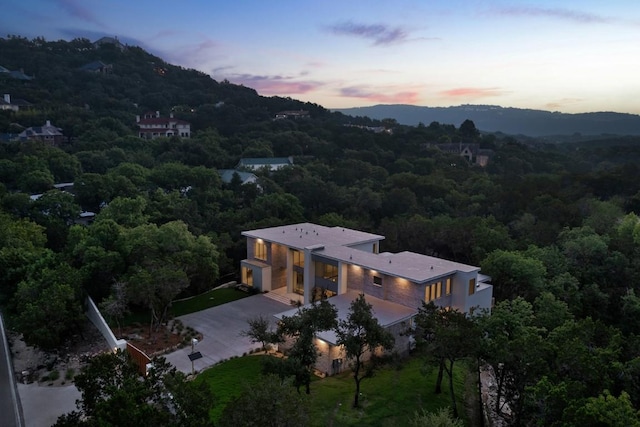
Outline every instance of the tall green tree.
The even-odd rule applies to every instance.
[[[129,358],[128,354],[119,351],[115,353],[104,353],[94,358],[74,379],[74,383],[81,393],[81,397],[77,402],[78,410],[61,416],[55,425],[59,427],[86,426],[137,426],[148,425],[174,427],[180,426],[201,427],[212,425],[209,419],[209,409],[212,405],[213,397],[206,383],[188,382],[185,376],[162,359],[154,359],[148,375],[141,376],[135,363]]]
[[[516,424],[521,420],[526,394],[525,389],[537,383],[544,370],[545,345],[541,335],[541,330],[535,325],[533,308],[531,304],[522,298],[511,300],[501,301],[494,307],[490,316],[484,316],[479,319],[482,339],[481,345],[482,357],[493,370],[496,380],[496,391],[495,410],[497,414],[502,414],[510,411]]]
[[[381,349],[389,350],[393,348],[394,342],[394,336],[379,324],[373,313],[371,304],[367,303],[364,294],[360,294],[350,305],[349,311],[346,319],[340,321],[336,330],[337,344],[343,346],[346,357],[349,360],[355,383],[355,389],[353,407],[359,407],[360,386],[363,379],[373,375],[377,367],[372,359],[365,365],[367,356],[375,358],[376,351]]]
[[[436,385],[436,392],[440,391],[443,370],[447,375],[452,408],[454,417],[458,417],[458,412],[455,394],[453,378],[455,362],[464,359],[477,357],[479,350],[480,336],[475,319],[457,310],[436,307],[433,303],[427,304],[423,303],[418,312],[415,319],[416,329],[416,342],[426,356],[428,363],[437,363],[439,367],[439,373]]]
[[[294,316],[283,316],[279,323],[277,331],[272,339],[279,341],[292,340],[293,343],[287,353],[289,359],[278,362],[284,366],[272,362],[268,367],[278,372],[287,372],[294,377],[294,385],[298,388],[304,385],[306,393],[310,395],[310,386],[313,370],[319,354],[315,342],[317,333],[334,329],[337,325],[337,309],[325,299],[306,307],[300,308]]]

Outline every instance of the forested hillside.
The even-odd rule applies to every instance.
[[[83,295],[90,294],[98,301],[123,295],[111,290],[124,288],[127,305],[153,307],[160,324],[167,305],[177,295],[196,293],[238,273],[240,260],[246,256],[242,230],[303,221],[351,227],[385,235],[382,251],[412,251],[482,266],[482,272],[493,277],[497,322],[489,327],[488,358],[504,368],[504,394],[518,422],[535,421],[544,426],[589,419],[589,413],[636,413],[640,403],[640,289],[640,182],[638,178],[639,138],[622,138],[562,145],[525,144],[514,139],[480,134],[471,122],[410,127],[388,120],[353,119],[315,105],[284,98],[261,97],[252,89],[216,81],[199,72],[170,65],[136,47],[94,46],[87,40],[49,42],[12,37],[0,40],[0,64],[8,69],[23,69],[33,80],[0,79],[0,92],[30,102],[34,108],[0,111],[0,133],[16,133],[49,120],[70,139],[58,147],[32,141],[13,141],[0,143],[0,300],[12,323],[29,341],[44,347],[56,347],[81,319]],[[138,139],[134,117],[150,110],[173,114],[192,123],[192,138]],[[216,169],[232,168],[241,157],[294,156],[294,166],[271,172],[258,170],[258,184],[222,183]],[[486,168],[436,148],[437,142],[472,143],[494,151]],[[80,66],[98,60],[113,66],[108,74],[80,71]],[[273,120],[276,111],[309,110],[310,118]],[[89,226],[74,224],[81,211],[95,211],[97,219]],[[58,191],[54,183],[74,182],[73,193]],[[376,133],[363,126],[382,126],[393,131]]]

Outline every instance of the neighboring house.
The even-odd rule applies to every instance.
[[[480,149],[478,143],[449,143],[445,144],[438,144],[435,146],[442,151],[447,153],[459,155],[467,159],[468,162],[477,164],[481,166],[486,166],[488,163],[490,158],[493,154],[493,150],[484,149]]]
[[[299,296],[304,305],[325,297],[338,309],[339,318],[346,319],[351,300],[364,293],[380,324],[392,332],[396,339],[395,350],[402,353],[408,351],[410,344],[409,338],[400,333],[410,325],[423,301],[469,313],[476,309],[490,309],[492,305],[492,287],[487,276],[479,274],[481,268],[410,252],[390,253],[378,253],[383,236],[341,227],[329,227],[308,223],[303,223],[242,232],[247,239],[247,258],[241,262],[241,284],[271,293],[287,295],[292,300]],[[342,349],[337,346],[334,331],[318,334],[316,344],[321,352],[317,369],[330,375],[342,371],[346,366]],[[289,316],[295,313],[295,309],[280,314],[275,317]]]
[[[294,110],[290,111],[281,111],[275,114],[275,120],[282,119],[294,119],[309,118],[310,116],[309,112],[305,110]]]
[[[220,176],[222,181],[227,184],[231,183],[233,179],[234,175],[238,175],[239,178],[242,184],[252,183],[257,185],[257,181],[258,177],[254,174],[249,172],[241,171],[233,169],[219,169],[218,172]]]
[[[190,138],[191,126],[189,122],[174,118],[173,113],[170,113],[169,117],[161,117],[159,110],[154,113],[150,112],[145,114],[142,118],[140,116],[136,116],[136,122],[139,128],[139,137],[149,139],[154,139],[160,137],[165,137],[178,136],[184,138]]]
[[[94,61],[84,65],[79,68],[79,70],[84,71],[97,73],[104,74],[108,74],[112,72],[113,68],[112,64],[106,64],[101,61]]]
[[[376,133],[382,133],[393,134],[393,129],[384,127],[385,126],[378,126],[376,127],[360,125],[348,124],[344,124],[345,127],[349,127],[361,129]]]
[[[272,158],[246,158],[240,159],[239,163],[236,165],[236,169],[240,169],[259,170],[265,168],[272,170],[277,170],[289,166],[293,165],[293,156],[288,157]]]
[[[0,99],[0,110],[6,110],[19,111],[21,107],[23,109],[32,107],[32,104],[22,99],[12,99],[10,94],[4,94],[2,99]]]
[[[112,45],[116,46],[119,50],[124,50],[125,46],[119,41],[117,37],[108,37],[106,36],[99,39],[94,42],[93,43],[94,48],[97,48],[104,45]]]
[[[45,125],[38,127],[29,127],[19,134],[19,140],[34,140],[41,141],[50,145],[58,145],[66,141],[66,139],[61,130],[63,129],[53,126],[48,119]]]
[[[22,70],[18,70],[10,71],[8,74],[9,77],[15,79],[19,80],[28,81],[33,80],[34,76],[29,76],[21,69]]]

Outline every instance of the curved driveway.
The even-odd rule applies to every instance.
[[[267,298],[262,293],[197,312],[178,317],[185,326],[190,326],[203,335],[203,339],[195,346],[195,351],[201,353],[202,358],[194,361],[193,368],[197,372],[233,356],[240,356],[261,345],[252,342],[249,338],[241,336],[241,332],[248,329],[248,321],[261,315],[270,319],[275,328],[276,319],[272,315],[290,310],[292,306]],[[166,359],[179,370],[185,373],[191,373],[192,366],[189,357],[192,348],[189,346],[165,355]]]

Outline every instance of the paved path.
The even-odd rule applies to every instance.
[[[21,397],[25,423],[25,427],[37,427],[52,426],[57,420],[59,416],[77,409],[74,402],[82,396],[74,385],[66,386],[43,386],[36,383],[30,384],[18,384],[18,389]]]
[[[11,355],[5,333],[4,324],[1,313],[0,315],[0,425],[4,427],[23,426],[23,421],[20,406],[19,396],[16,389],[15,378],[11,361]]]
[[[197,312],[178,317],[185,326],[189,326],[203,334],[203,338],[195,347],[195,351],[202,353],[202,358],[193,361],[193,368],[197,372],[233,356],[240,356],[261,345],[250,342],[249,338],[240,335],[241,331],[248,329],[248,321],[261,315],[270,319],[275,328],[276,319],[272,315],[291,309],[291,306],[268,298],[263,295],[259,294]],[[188,356],[191,352],[191,347],[189,346],[165,355],[166,359],[179,370],[185,373],[191,373],[192,364]]]

